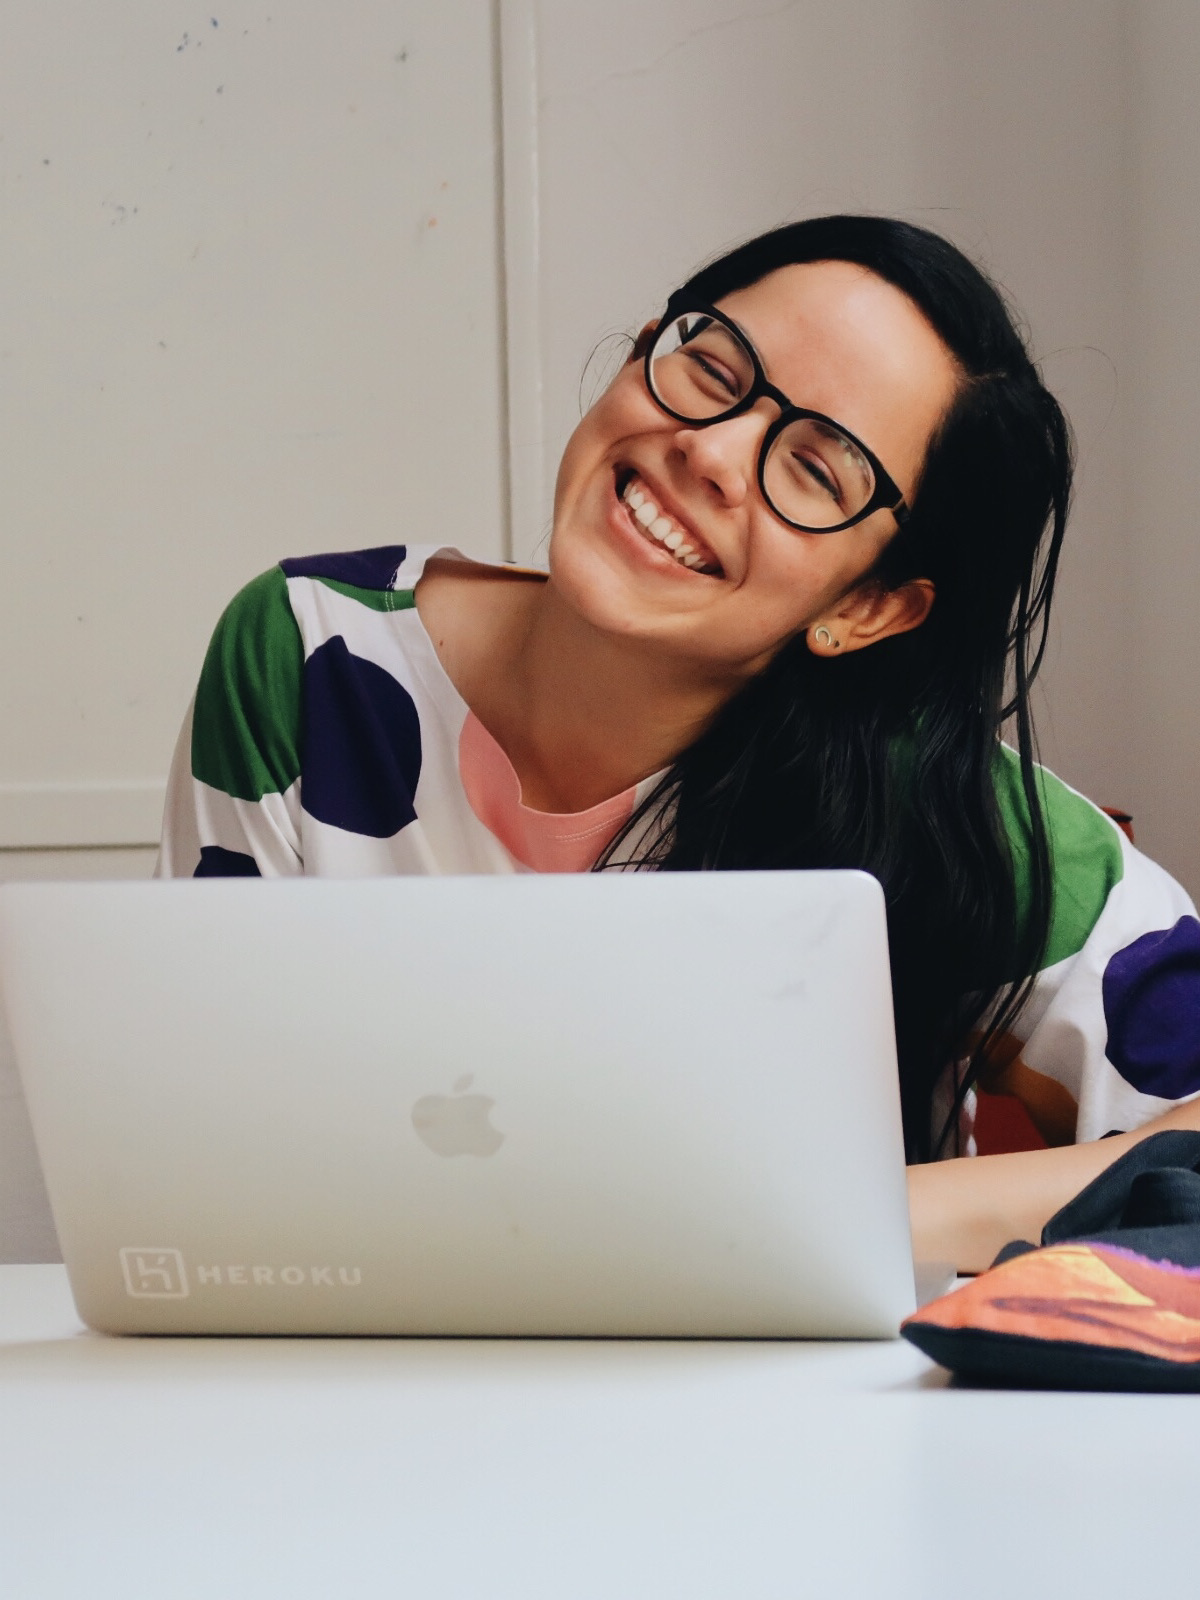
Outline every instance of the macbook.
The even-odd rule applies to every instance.
[[[892,1337],[914,1300],[883,896],[876,881],[856,872],[616,873],[543,876],[7,885],[0,890],[0,972],[17,1056],[65,1262],[81,1317],[95,1329],[123,1333],[847,1337]]]

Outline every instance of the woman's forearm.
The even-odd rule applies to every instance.
[[[961,1273],[984,1271],[1004,1244],[1019,1237],[1037,1243],[1047,1220],[1112,1163],[1142,1139],[1160,1131],[1183,1128],[1200,1131],[1200,1099],[1178,1107],[1133,1132],[1094,1142],[1051,1149],[946,1160],[908,1168],[908,1186],[914,1253],[917,1260],[953,1262]]]

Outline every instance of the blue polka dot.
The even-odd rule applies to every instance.
[[[253,856],[218,846],[202,846],[200,854],[200,861],[192,875],[197,878],[216,877],[261,877],[259,866]]]
[[[392,589],[396,574],[406,555],[406,546],[398,545],[353,552],[332,553],[284,560],[280,564],[285,576],[323,578],[370,590]]]
[[[416,818],[413,800],[421,768],[422,752],[419,719],[413,700],[399,682],[378,665],[350,653],[342,636],[335,636],[312,653],[304,668],[304,736],[301,799],[303,809],[317,820],[350,832],[377,838],[388,838]]]
[[[1107,1056],[1121,1076],[1138,1091],[1158,1097],[1176,1099],[1200,1089],[1200,924],[1195,917],[1182,917],[1171,928],[1145,934],[1112,957],[1104,974],[1102,987],[1104,1011],[1108,1029]]]

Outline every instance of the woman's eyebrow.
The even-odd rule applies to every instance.
[[[741,323],[729,316],[728,320],[737,331],[761,365],[764,371],[766,370],[766,363],[764,358],[748,332]]]

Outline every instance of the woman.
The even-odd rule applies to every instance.
[[[169,874],[332,874],[860,866],[881,879],[888,908],[916,1253],[978,1270],[1009,1237],[1026,1236],[1139,1135],[1168,1125],[1200,1126],[1200,1064],[1188,1018],[1200,1014],[1200,928],[1188,897],[1088,802],[1033,766],[1028,692],[1041,654],[1071,484],[1068,431],[994,288],[945,240],[886,218],[830,217],[792,225],[751,241],[697,273],[639,338],[626,365],[572,435],[558,473],[549,578],[410,547],[289,561],[243,590],[217,628],[173,774],[160,870]],[[1052,1147],[1036,1153],[931,1161],[968,1152],[975,1079],[1020,1095]],[[1012,716],[1017,750],[1000,745],[1000,723]],[[1160,1027],[1167,990],[1180,1027]]]

